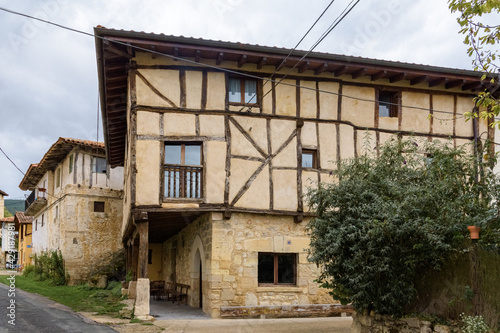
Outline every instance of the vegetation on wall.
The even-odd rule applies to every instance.
[[[373,311],[380,314],[402,315],[417,297],[415,282],[440,269],[448,256],[468,251],[470,243],[467,225],[481,226],[483,233],[482,242],[491,248],[498,249],[500,236],[499,210],[500,182],[489,169],[481,167],[480,163],[469,152],[471,147],[458,147],[437,142],[416,143],[414,139],[401,140],[394,138],[372,153],[339,162],[337,168],[332,174],[336,180],[333,184],[319,184],[318,188],[309,192],[310,206],[317,216],[308,226],[311,237],[310,260],[323,268],[318,280],[324,287],[330,289],[332,296],[344,303],[351,303],[357,311]]]

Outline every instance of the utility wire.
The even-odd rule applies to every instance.
[[[1,147],[0,150],[10,162],[14,165],[16,169],[20,171],[24,176],[25,174],[13,161],[4,151]]]
[[[296,62],[294,66],[278,81],[275,87],[282,83],[289,74],[296,68],[298,64],[310,54],[330,33],[352,10],[361,0],[357,0],[355,4],[351,6],[354,0],[352,0],[330,26],[320,37],[312,46],[307,53],[302,56],[300,60]],[[272,90],[271,88],[264,94],[262,98],[268,95]]]
[[[0,10],[8,12],[12,14],[18,15],[43,22],[67,30],[105,41],[116,43],[116,44],[132,48],[140,51],[159,55],[190,64],[194,64],[198,66],[202,66],[228,73],[251,78],[264,81],[266,80],[272,82],[278,83],[279,81],[272,79],[268,79],[255,75],[240,72],[233,70],[220,67],[214,65],[206,64],[168,54],[167,54],[122,42],[82,31],[48,21],[0,7]],[[312,91],[339,96],[350,99],[367,102],[376,103],[376,100],[351,96],[339,93],[299,85],[286,82],[279,82],[284,85]],[[433,110],[428,108],[406,105],[401,105],[402,108],[429,111],[436,113],[450,114],[454,115],[455,113],[451,111]],[[386,103],[384,104],[399,105],[396,103]],[[360,1],[358,0],[356,4]]]

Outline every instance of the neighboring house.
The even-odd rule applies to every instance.
[[[1,230],[2,236],[2,244],[1,248],[2,258],[2,265],[7,268],[12,269],[16,267],[18,258],[17,249],[15,245],[15,241],[18,233],[14,221],[14,217],[4,217],[0,219]],[[14,255],[11,259],[10,255]]]
[[[9,195],[0,189],[0,218],[5,216],[5,206],[4,197]]]
[[[8,237],[10,229],[15,228],[14,221],[14,217],[5,217],[4,212],[5,214],[5,208],[4,197],[9,195],[5,192],[0,189],[0,219],[1,235],[0,235],[2,242],[1,250],[0,255],[0,264],[5,268],[7,263],[6,260],[8,259],[7,254],[9,248],[12,249],[9,245],[9,237]],[[15,249],[16,255],[17,259],[17,249]]]
[[[64,260],[66,270],[70,276],[70,283],[76,283],[88,279],[91,274],[107,263],[111,255],[122,249],[121,237],[123,168],[110,169],[106,163],[104,145],[97,142],[66,138],[59,138],[49,149],[38,164],[31,164],[19,186],[23,190],[32,190],[27,200],[25,214],[33,217],[32,228],[33,253],[39,254],[43,251],[60,250]]]
[[[22,270],[28,265],[32,263],[32,216],[27,216],[22,212],[16,212],[14,218],[15,227],[18,231],[18,261],[19,269]]]
[[[190,285],[187,303],[217,318],[233,311],[279,311],[292,304],[304,309],[313,304],[335,303],[333,299],[315,281],[321,270],[307,260],[309,241],[306,226],[311,217],[305,195],[314,182],[334,182],[330,174],[339,159],[354,157],[363,153],[366,133],[371,135],[370,151],[376,151],[377,147],[393,135],[414,136],[427,140],[452,140],[453,144],[460,145],[478,139],[492,138],[493,134],[484,120],[464,121],[463,114],[474,109],[473,98],[478,90],[489,87],[489,82],[481,82],[481,74],[469,71],[260,46],[108,29],[97,27],[95,34],[107,160],[111,167],[124,167],[124,209],[122,235],[127,252],[128,268],[133,271],[132,297],[136,297],[135,316],[149,315],[149,280],[166,280]]]

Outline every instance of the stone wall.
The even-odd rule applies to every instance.
[[[263,215],[265,214],[232,214],[230,219],[224,220],[221,213],[211,213],[203,216],[182,230],[179,234],[165,242],[163,246],[163,276],[166,281],[175,281],[191,285],[188,303],[194,307],[199,307],[199,264],[195,251],[203,252],[202,269],[203,311],[216,318],[220,316],[220,308],[230,306],[260,306],[326,304],[335,303],[327,290],[321,289],[314,281],[319,275],[319,269],[307,260],[307,249],[309,245],[309,238],[306,233],[305,228],[307,221],[298,224],[293,222],[293,217]],[[258,281],[258,252],[277,253],[297,253],[297,282],[295,286],[259,286]]]
[[[363,315],[354,313],[353,316],[353,323],[351,327],[351,333],[430,333],[434,332],[439,333],[446,333],[461,332],[457,325],[453,324],[448,326],[434,323],[413,317],[403,318],[395,318],[391,316],[373,315]]]

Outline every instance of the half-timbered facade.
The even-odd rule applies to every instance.
[[[132,297],[136,297],[136,315],[147,315],[149,311],[149,280],[166,280],[190,285],[187,302],[216,318],[240,307],[248,309],[287,305],[303,306],[334,303],[330,296],[314,282],[320,270],[307,260],[308,239],[306,225],[311,216],[305,197],[308,187],[320,182],[332,182],[331,172],[339,159],[354,157],[362,153],[366,147],[365,137],[371,137],[371,150],[392,136],[413,136],[426,140],[450,140],[457,145],[492,136],[486,122],[477,120],[465,122],[463,114],[474,109],[472,98],[478,90],[488,87],[475,72],[317,53],[309,53],[276,48],[107,29],[98,26],[95,31],[107,159],[111,167],[124,166],[124,204],[122,236],[128,255],[128,268],[134,275]]]
[[[122,251],[120,236],[122,216],[122,190],[123,168],[110,169],[107,165],[105,157],[104,144],[92,141],[67,138],[59,138],[48,150],[39,163],[30,165],[19,186],[23,190],[32,190],[25,203],[25,214],[32,217],[31,229],[32,253],[40,255],[43,251],[59,250],[63,257],[66,271],[69,275],[71,285],[88,280],[112,259],[113,254]]]

